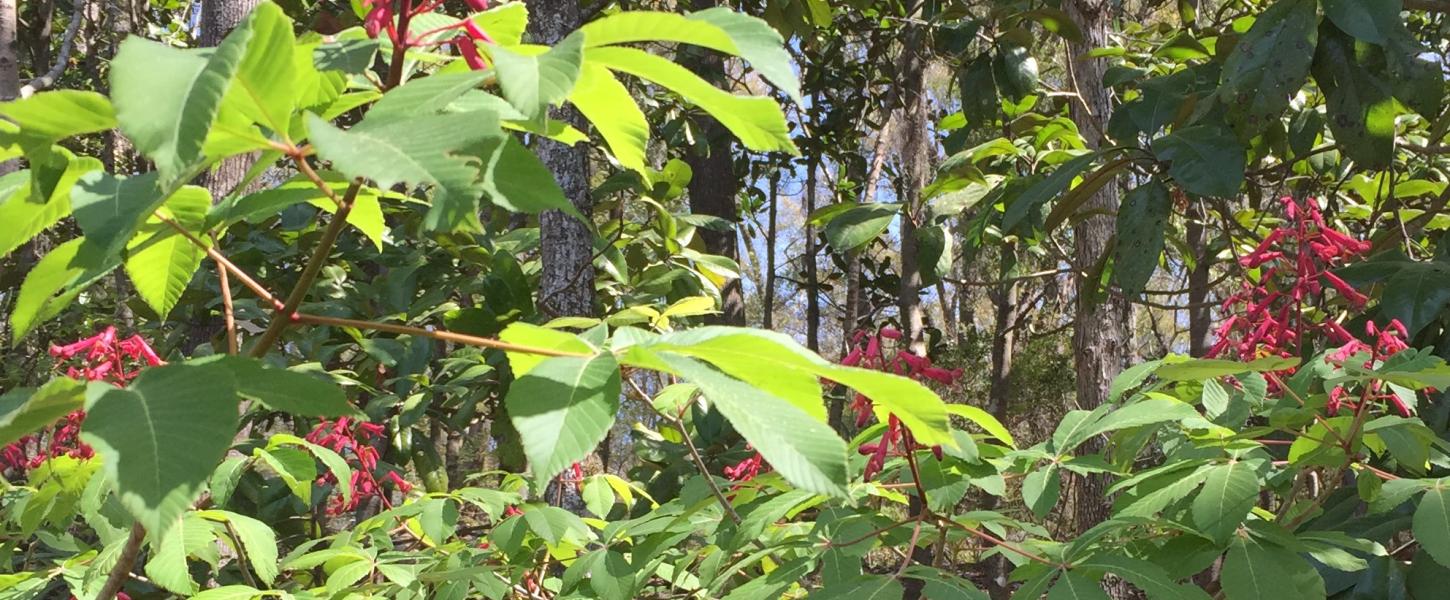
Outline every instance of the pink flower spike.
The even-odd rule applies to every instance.
[[[465,61],[471,70],[478,71],[484,70],[488,68],[480,54],[475,44],[475,40],[464,35],[459,35],[454,39],[454,43],[458,48]]]
[[[488,9],[488,0],[466,0],[466,2],[471,9],[475,11],[484,11]]]
[[[473,20],[465,20],[464,27],[468,34],[472,39],[484,42],[490,44],[495,44],[494,40]]]
[[[377,38],[380,33],[383,29],[392,19],[392,11],[387,2],[376,6],[367,14],[364,23],[364,28],[369,38]]]
[[[880,331],[880,335],[888,339],[896,340],[902,338],[902,333],[897,329],[890,327],[882,327]]]

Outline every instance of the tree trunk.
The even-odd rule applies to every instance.
[[[1090,410],[1102,404],[1107,398],[1110,383],[1122,369],[1128,351],[1130,314],[1128,304],[1118,295],[1106,294],[1095,302],[1092,288],[1098,283],[1079,277],[1073,336],[1077,408]],[[1068,43],[1069,67],[1079,100],[1070,103],[1070,115],[1090,148],[1099,148],[1103,141],[1103,130],[1111,111],[1110,96],[1102,81],[1106,63],[1101,59],[1088,57],[1089,50],[1109,45],[1109,3],[1105,0],[1071,0],[1063,3],[1063,8],[1083,32],[1082,40]],[[1074,249],[1079,273],[1090,271],[1104,253],[1115,228],[1114,216],[1119,206],[1118,182],[1111,180],[1085,204],[1083,212],[1094,215],[1074,226]],[[1105,476],[1084,477],[1076,488],[1073,523],[1081,533],[1108,517],[1109,506],[1104,498]],[[1084,453],[1097,453],[1102,447],[1103,439],[1096,438],[1083,446]]]
[[[767,330],[774,329],[774,315],[776,296],[776,245],[778,218],[778,208],[780,169],[774,169],[771,174],[769,180],[770,188],[768,194],[768,220],[766,241],[766,268],[764,280],[764,301],[762,323],[762,327]]]
[[[218,46],[228,33],[241,24],[254,7],[260,4],[260,0],[204,0],[202,4],[199,36],[198,41],[202,46],[211,47]],[[207,188],[215,202],[219,202],[239,186],[258,157],[258,152],[223,159],[198,178],[198,183]]]
[[[741,182],[734,174],[733,135],[712,117],[704,116],[693,123],[698,133],[706,142],[705,148],[685,154],[684,161],[692,167],[693,175],[688,185],[691,213],[719,217],[733,226],[727,232],[701,228],[697,230],[708,253],[726,257],[739,263],[737,226],[738,216],[736,198]],[[682,62],[700,77],[718,86],[726,83],[724,58],[720,53],[691,47]],[[745,326],[745,305],[741,280],[737,277],[726,280],[721,290],[721,313],[712,320],[726,325]],[[693,0],[693,10],[705,10],[719,5],[715,0]]]
[[[1018,281],[1008,281],[999,285],[992,298],[994,305],[994,337],[991,348],[991,361],[989,379],[989,396],[988,411],[1001,422],[1007,419],[1009,391],[1009,382],[1015,348],[1015,325],[1019,292]]]
[[[807,222],[804,228],[805,252],[803,257],[805,270],[806,316],[807,347],[814,352],[819,352],[820,304],[818,294],[818,286],[816,236],[815,228]],[[803,217],[807,218],[816,209],[816,179],[820,159],[818,153],[812,153],[807,159],[806,185]]]
[[[1203,221],[1206,216],[1206,208],[1200,203],[1190,204],[1185,235],[1188,248],[1193,255],[1194,265],[1188,276],[1189,330],[1189,355],[1195,357],[1202,357],[1209,347],[1208,336],[1211,316],[1210,307],[1201,305],[1208,299],[1211,256],[1208,255]]]
[[[539,290],[539,309],[549,316],[588,316],[594,314],[594,272],[592,261],[594,236],[589,225],[559,211],[547,211],[540,215],[542,266]],[[592,213],[592,200],[589,195],[589,169],[587,149],[583,145],[569,146],[547,139],[540,139],[535,150],[541,161],[549,168],[568,199],[586,218]],[[554,45],[580,26],[579,6],[577,0],[543,0],[532,6],[529,32],[534,43]],[[552,116],[583,130],[584,122],[576,109],[567,106],[553,111]]]
[[[18,30],[18,0],[0,0],[0,101],[7,101],[17,99],[20,92],[18,44],[17,38]],[[19,159],[0,162],[0,174],[8,174],[19,170]]]

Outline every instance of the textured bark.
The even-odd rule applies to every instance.
[[[17,8],[18,0],[0,0],[0,101],[13,100],[19,96],[20,89],[17,32]],[[18,170],[20,162],[16,159],[0,162],[0,174],[8,174]]]
[[[898,297],[899,316],[910,351],[925,356],[924,315],[920,298],[922,280],[920,275],[916,234],[917,222],[921,215],[920,192],[925,185],[930,172],[931,152],[928,127],[929,116],[924,77],[925,63],[924,32],[914,25],[905,35],[903,68],[899,78],[903,89],[900,128],[904,183],[902,196],[903,212],[900,229],[900,285]]]
[[[816,235],[815,228],[808,223],[804,228],[805,252],[803,257],[805,273],[806,317],[807,346],[811,351],[819,352],[820,301],[818,295],[818,285]],[[813,153],[807,158],[807,166],[804,215],[810,215],[816,208],[816,178],[820,160],[819,154]],[[817,105],[813,101],[812,106]]]
[[[735,175],[733,155],[734,136],[712,117],[704,116],[693,123],[697,133],[706,141],[705,148],[687,154],[684,159],[694,172],[688,186],[691,212],[723,219],[733,226],[727,231],[718,231],[701,228],[697,231],[708,253],[726,257],[739,263],[739,250],[737,233],[738,213],[736,199],[741,183]],[[721,54],[691,47],[682,62],[705,80],[722,87],[726,84],[724,59]],[[722,324],[745,326],[745,302],[740,278],[727,279],[721,290],[721,313],[711,320]],[[717,0],[694,0],[693,10],[704,10],[718,6]]]
[[[1210,326],[1211,314],[1209,306],[1200,306],[1206,301],[1209,292],[1210,260],[1207,250],[1203,220],[1206,215],[1206,209],[1200,204],[1195,203],[1190,206],[1185,234],[1187,245],[1194,258],[1194,268],[1188,273],[1188,304],[1193,308],[1189,308],[1189,355],[1196,357],[1203,357],[1209,347],[1208,336]]]
[[[594,313],[593,233],[588,225],[559,211],[548,211],[540,215],[542,265],[539,309],[550,316],[588,316]],[[539,158],[550,170],[566,196],[581,214],[588,216],[592,211],[592,200],[589,195],[589,169],[587,148],[581,145],[571,147],[551,140],[540,139],[534,149]],[[529,34],[534,43],[553,45],[580,26],[580,12],[577,0],[543,0],[530,6]],[[583,130],[583,119],[572,106],[553,111],[552,116]]]
[[[920,195],[931,169],[931,154],[927,92],[925,84],[926,50],[926,34],[922,26],[913,22],[904,33],[902,67],[898,76],[901,87],[900,132],[901,136],[900,157],[904,179],[900,197],[903,207],[900,230],[900,251],[898,307],[904,341],[910,351],[920,356],[926,356],[923,309],[920,298],[922,281],[919,269],[916,229],[922,210]],[[910,549],[910,560],[916,564],[933,565],[933,549],[928,545],[918,545]],[[903,580],[903,600],[913,600],[923,597],[923,581],[915,579]],[[908,512],[912,517],[926,513],[925,499],[913,493],[909,498]]]
[[[1008,407],[1009,384],[1015,347],[1015,325],[1018,308],[1019,285],[1017,281],[1009,281],[1000,285],[992,296],[994,307],[994,337],[991,349],[991,362],[989,378],[989,396],[988,411],[999,420],[1005,421]]]
[[[203,0],[198,41],[202,46],[213,47],[219,45],[226,35],[242,23],[253,8],[260,4],[260,0]],[[241,184],[247,173],[257,159],[257,152],[223,159],[198,178],[198,183],[209,190],[215,203],[219,202],[222,198],[231,193]]]
[[[1111,380],[1122,370],[1128,352],[1130,313],[1128,303],[1118,295],[1107,294],[1098,300],[1088,287],[1097,283],[1079,280],[1073,339],[1077,407],[1090,410],[1106,401]],[[1093,49],[1109,45],[1110,4],[1105,0],[1071,0],[1063,3],[1063,8],[1083,32],[1083,40],[1068,43],[1069,66],[1080,101],[1070,102],[1070,115],[1090,148],[1099,148],[1103,140],[1102,132],[1111,111],[1111,97],[1101,82],[1107,62],[1087,55]],[[1120,205],[1117,181],[1110,181],[1089,199],[1082,211],[1093,215],[1073,228],[1078,273],[1089,271],[1104,253],[1115,226],[1113,216]],[[1104,496],[1106,478],[1096,476],[1083,478],[1075,488],[1074,523],[1080,533],[1105,519],[1110,511]],[[1085,443],[1084,453],[1097,453],[1102,447],[1102,438]]]
[[[851,252],[844,257],[847,292],[843,322],[843,347],[854,331],[870,325],[862,322],[862,282],[861,261],[859,252]],[[857,174],[851,174],[862,181],[863,189],[860,203],[867,204],[874,202],[882,170],[887,153],[887,144],[893,121],[888,110],[888,117],[878,132],[869,157],[871,163],[863,178]]]
[[[766,242],[766,268],[764,280],[764,302],[762,322],[762,328],[769,330],[774,328],[774,314],[776,299],[776,263],[779,187],[780,169],[772,171],[769,181],[770,188],[768,194],[768,220]]]

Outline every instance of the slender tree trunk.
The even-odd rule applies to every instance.
[[[764,280],[764,302],[762,324],[763,329],[770,330],[774,328],[774,314],[776,298],[776,261],[779,188],[780,170],[772,170],[769,180],[770,188],[768,194],[768,220],[766,241],[766,270]]]
[[[242,23],[253,8],[260,4],[260,0],[203,0],[201,12],[199,42],[202,46],[213,47],[219,45],[226,35]],[[259,156],[256,152],[224,159],[200,177],[198,183],[207,188],[216,203],[234,191],[241,183]]]
[[[991,349],[991,362],[989,378],[989,396],[988,411],[1001,422],[1007,419],[1009,391],[1009,381],[1015,349],[1015,325],[1019,292],[1019,284],[1015,281],[1009,281],[999,285],[992,298],[994,305],[994,337]]]
[[[1091,288],[1097,282],[1078,280],[1073,338],[1077,407],[1090,410],[1102,404],[1107,398],[1110,383],[1122,369],[1128,352],[1130,312],[1127,302],[1117,295],[1106,294],[1095,302]],[[1068,42],[1070,73],[1080,101],[1070,102],[1070,115],[1091,149],[1101,147],[1103,140],[1103,130],[1111,111],[1110,93],[1102,84],[1106,62],[1088,55],[1091,50],[1109,45],[1110,5],[1106,0],[1066,0],[1062,7],[1083,33],[1082,40]],[[1113,215],[1119,206],[1118,182],[1110,181],[1089,199],[1083,211],[1094,214],[1074,227],[1074,249],[1079,273],[1089,271],[1104,253],[1115,228]],[[1104,497],[1106,478],[1101,476],[1083,477],[1075,489],[1074,523],[1080,533],[1104,520],[1109,515],[1109,506]],[[1097,438],[1084,445],[1083,452],[1096,454],[1102,447],[1103,439]]]
[[[899,76],[902,92],[900,158],[903,170],[902,209],[900,232],[900,252],[898,305],[904,340],[910,351],[924,357],[927,351],[924,332],[924,316],[920,298],[922,283],[918,262],[917,221],[921,217],[920,194],[930,171],[932,150],[928,132],[929,109],[925,83],[926,33],[920,25],[911,24],[904,34],[902,68]],[[933,564],[933,549],[928,545],[918,545],[910,549],[910,561],[928,565]],[[923,584],[920,580],[910,579],[903,582],[903,600],[914,600],[922,597]],[[908,513],[914,517],[926,513],[925,499],[913,493],[909,498]]]
[[[741,183],[734,173],[733,136],[712,117],[706,116],[694,122],[696,129],[706,141],[705,148],[687,154],[684,159],[692,168],[693,174],[688,186],[691,212],[721,218],[733,226],[727,232],[700,228],[698,232],[708,253],[726,257],[739,262],[737,226],[738,218],[736,198]],[[720,53],[690,47],[683,63],[703,79],[718,85],[726,83],[724,58]],[[727,325],[745,326],[745,305],[741,281],[738,277],[726,280],[721,290],[721,314],[714,320]],[[704,10],[718,6],[717,0],[693,0],[693,10]]]
[[[1211,316],[1210,307],[1201,305],[1207,300],[1209,292],[1210,260],[1207,250],[1203,220],[1206,215],[1206,208],[1199,202],[1190,205],[1185,235],[1188,248],[1193,255],[1194,266],[1188,275],[1188,304],[1193,307],[1189,309],[1189,355],[1196,357],[1203,357],[1209,347],[1208,336]]]
[[[548,211],[540,215],[542,270],[540,278],[540,310],[551,316],[588,316],[594,313],[594,273],[592,258],[594,236],[589,225],[558,211]],[[550,169],[566,196],[583,215],[588,216],[592,213],[592,201],[589,195],[589,168],[587,150],[584,146],[569,146],[542,138],[535,149],[540,159]],[[580,26],[580,14],[577,0],[541,0],[532,6],[529,30],[533,42],[553,45]],[[584,123],[577,110],[567,106],[554,111],[553,117],[583,129]]]
[[[808,223],[804,226],[805,248],[804,259],[805,277],[805,289],[807,306],[806,313],[807,346],[811,351],[819,352],[820,304],[818,294],[817,253],[815,228]],[[807,159],[808,168],[806,176],[804,214],[807,218],[816,209],[816,178],[820,160],[819,154],[813,153]]]
[[[0,0],[0,101],[16,100],[20,92],[18,40],[18,0]],[[0,174],[13,173],[19,169],[18,159],[0,162]]]
[[[845,315],[843,319],[843,345],[849,340],[852,333],[866,325],[862,322],[862,281],[861,260],[859,252],[850,252],[844,258],[846,263],[845,276],[847,287],[847,295],[845,303]],[[867,172],[862,180],[863,189],[860,202],[865,205],[874,202],[882,170],[887,153],[887,143],[891,130],[893,112],[887,107],[888,117],[878,133],[872,148],[870,157],[871,163]]]

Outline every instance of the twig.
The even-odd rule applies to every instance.
[[[191,233],[174,220],[156,211],[152,216],[172,227],[196,246],[206,251],[208,257],[229,272],[261,299],[273,304],[277,302],[275,296],[248,274],[233,263],[213,247]]]
[[[922,520],[916,518],[911,537],[907,547],[911,552],[904,555],[903,560],[894,577],[898,579],[903,576],[905,571],[912,563],[912,555],[915,554],[915,549],[918,542],[921,530]]]
[[[987,542],[1039,563],[1062,569],[1068,569],[1069,565],[1056,562],[1023,549],[983,531],[949,519],[942,519],[943,522],[957,527]]]
[[[707,483],[712,493],[734,524],[739,524],[742,520],[740,516],[714,479],[681,419],[677,416],[660,413],[672,422],[675,427],[680,431],[693,462]],[[625,378],[631,388],[641,400],[648,404],[649,397],[632,378]]]
[[[114,566],[111,570],[103,586],[96,596],[96,600],[112,600],[122,590],[139,555],[142,543],[145,537],[145,531],[141,524],[138,522],[133,524],[130,534]]]
[[[63,35],[56,61],[49,71],[25,84],[19,91],[19,97],[26,98],[53,85],[58,78],[62,75],[69,61],[70,56],[82,17],[85,12],[86,0],[74,0],[72,14]]]
[[[233,298],[226,266],[220,262],[216,263],[220,292],[222,296],[224,322],[227,338],[228,355],[238,355],[239,347],[234,313]],[[215,244],[215,238],[213,238],[213,247]]]
[[[480,337],[443,330],[432,330],[403,325],[323,316],[304,313],[295,313],[295,319],[283,320],[284,324],[290,322],[343,327],[349,327],[423,337],[473,346],[492,348],[506,351],[554,357],[589,357],[593,354],[515,344],[494,339]]]
[[[335,212],[300,276],[284,303],[279,306],[274,301],[274,306],[278,311],[250,353],[253,358],[263,358],[291,320],[296,319],[297,311],[320,272],[343,228],[361,186],[361,182],[355,181],[348,189],[343,198],[339,201]],[[328,192],[332,190],[323,185]]]

